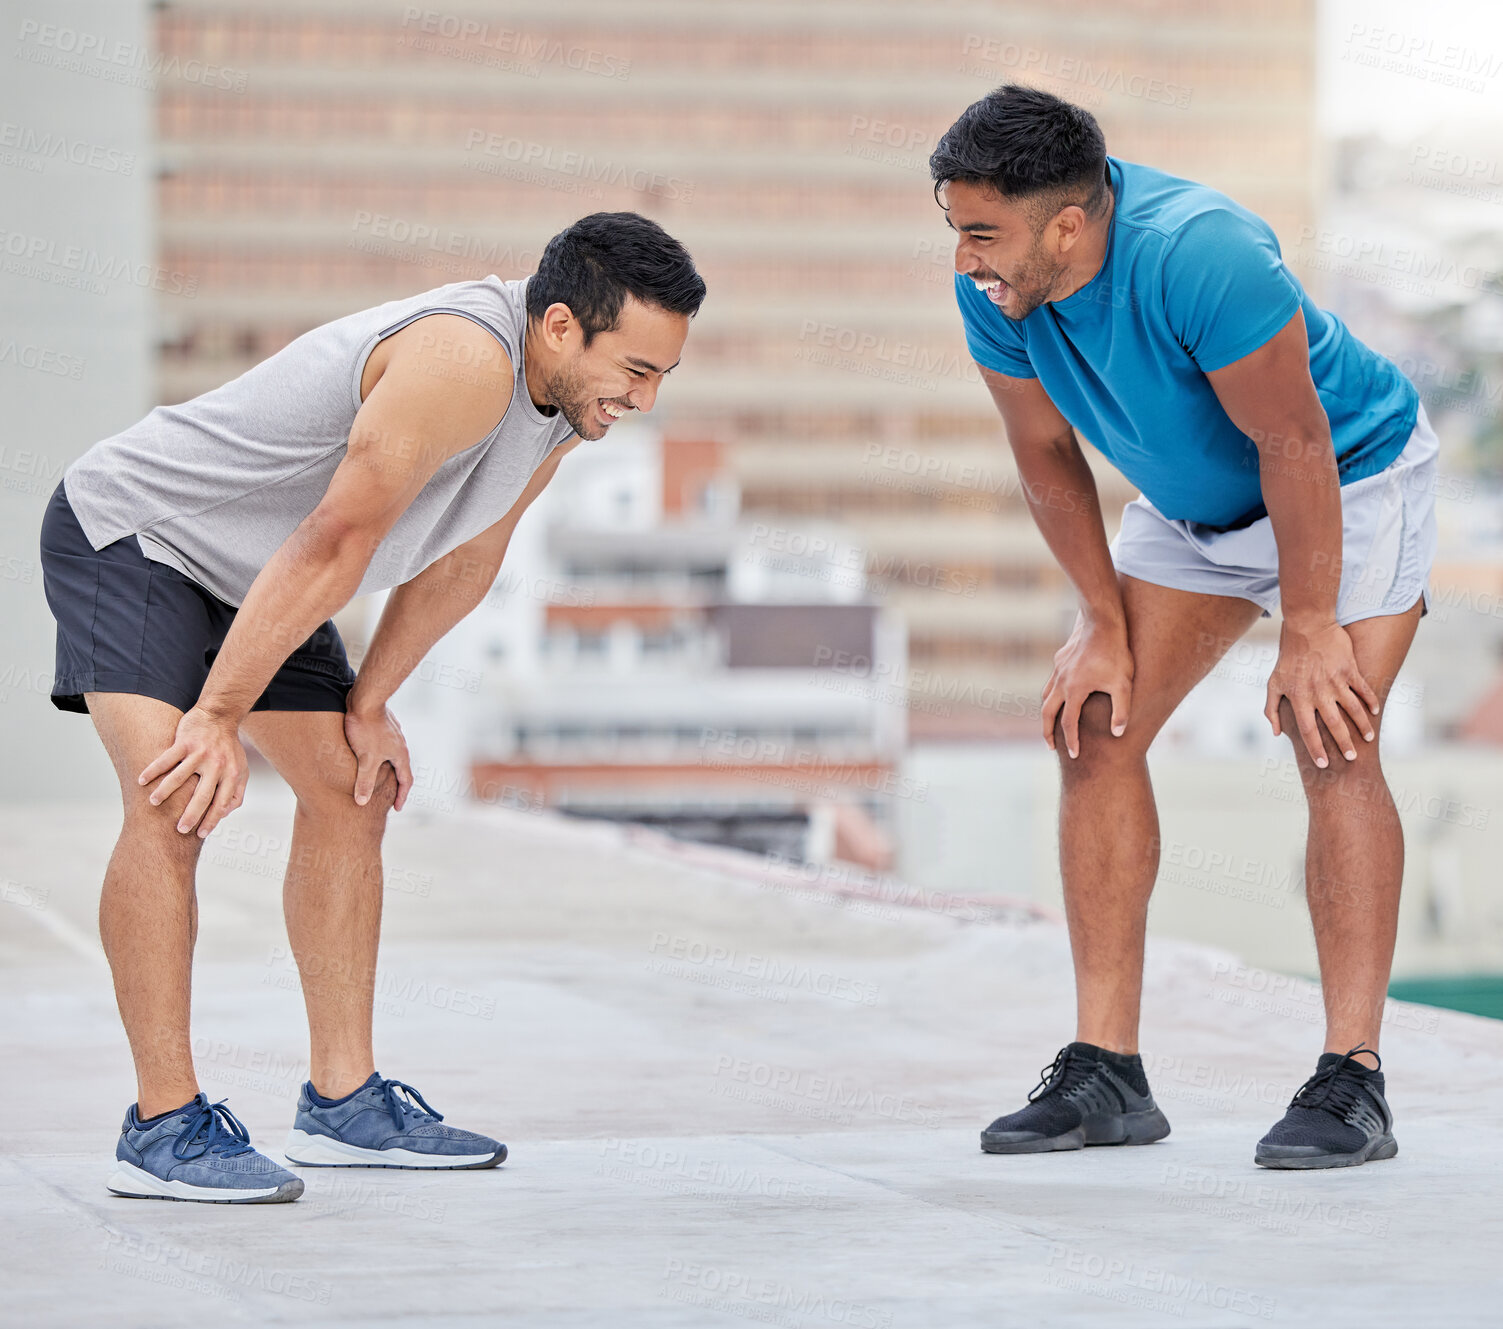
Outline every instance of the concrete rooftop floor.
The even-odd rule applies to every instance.
[[[1021,1100],[1073,1027],[1067,941],[1059,924],[1011,910],[845,898],[733,854],[676,849],[653,837],[517,811],[485,810],[438,818],[409,810],[392,818],[377,1030],[381,1071],[414,1083],[450,1121],[499,1135],[513,1152],[499,1171],[451,1174],[311,1169],[295,1205],[230,1207],[120,1200],[102,1186],[133,1083],[93,922],[98,883],[118,822],[113,806],[0,809],[0,1055],[7,1072],[0,1121],[0,1323],[21,1325],[366,1324],[936,1326],[1496,1325],[1503,1321],[1502,1157],[1503,1023],[1396,1004],[1383,1043],[1400,1152],[1394,1161],[1320,1174],[1272,1174],[1252,1166],[1252,1147],[1311,1068],[1321,1040],[1316,995],[1218,952],[1163,939],[1151,944],[1143,1046],[1152,1084],[1175,1132],[1154,1147],[1013,1158],[981,1155],[976,1131]],[[307,1066],[300,1002],[280,920],[278,883],[291,805],[266,772],[256,773],[248,802],[205,846],[194,1038],[204,1089],[228,1102],[275,1157]]]

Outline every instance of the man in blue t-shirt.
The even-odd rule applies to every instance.
[[[1328,1032],[1316,1070],[1254,1153],[1264,1167],[1308,1169],[1359,1164],[1397,1152],[1376,1051],[1394,943],[1403,856],[1402,829],[1379,764],[1380,709],[1425,611],[1434,549],[1435,442],[1411,382],[1306,296],[1265,221],[1208,187],[1110,156],[1092,115],[1037,89],[1006,85],[971,106],[942,138],[930,160],[936,197],[957,237],[956,290],[970,349],[1002,415],[1029,509],[1079,595],[1080,613],[1044,690],[1044,740],[1062,756],[1061,865],[1077,986],[1078,1028],[1026,1106],[981,1133],[988,1153],[1038,1152],[1109,1143],[1147,1143],[1169,1134],[1136,1050],[1146,913],[1158,866],[1159,829],[1145,752],[1168,716],[1258,617],[1282,606],[1281,641],[1264,708],[1274,734],[1290,734],[1310,809],[1305,886],[1319,954]],[[1109,545],[1079,432],[1140,488]]]

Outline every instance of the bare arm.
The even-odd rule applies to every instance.
[[[484,384],[454,379],[452,357],[438,358],[432,328],[394,348],[389,363],[357,412],[346,453],[321,500],[258,574],[232,624],[197,704],[203,712],[239,723],[292,650],[354,596],[377,546],[441,465],[488,434],[502,418],[511,394],[512,372],[494,339],[470,319],[436,315],[457,325],[454,336],[474,342],[476,351],[491,354],[492,373]]]
[[[1309,373],[1309,350],[1302,313],[1297,312],[1264,346],[1206,376],[1229,418],[1258,447],[1261,488],[1277,544],[1283,622],[1279,659],[1269,683],[1265,712],[1276,734],[1280,733],[1279,700],[1287,695],[1306,746],[1319,767],[1328,763],[1316,721],[1319,716],[1348,760],[1356,758],[1346,721],[1353,720],[1368,742],[1376,735],[1366,708],[1377,714],[1379,698],[1357,668],[1349,636],[1335,621],[1341,577],[1343,524],[1339,477],[1328,421]]]
[[[394,810],[403,808],[412,779],[407,751],[398,726],[387,710],[387,702],[438,641],[485,598],[500,569],[511,537],[521,516],[552,479],[563,456],[578,445],[577,436],[557,446],[534,473],[521,496],[503,519],[391,591],[347,702],[346,737],[357,758],[354,800],[364,805],[373,792],[383,761],[392,765],[399,781]]]
[[[239,724],[288,655],[355,594],[376,547],[443,461],[483,439],[501,419],[512,392],[512,369],[494,339],[471,320],[455,315],[434,315],[394,334],[389,360],[356,415],[345,454],[319,504],[288,537],[257,576],[235,616],[196,705],[180,719],[175,740],[140,775],[142,785],[160,779],[150,801],[159,803],[194,775],[197,787],[178,825],[203,837],[242,798],[247,768],[237,735]],[[455,376],[453,346],[465,341],[471,348],[464,376]],[[434,335],[442,321],[445,341]]]
[[[1128,723],[1133,669],[1122,598],[1101,515],[1094,477],[1072,428],[1036,379],[1011,378],[982,367],[981,373],[1003,418],[1029,509],[1049,548],[1076,589],[1080,600],[1080,617],[1072,636],[1055,658],[1055,668],[1045,688],[1042,719],[1045,741],[1054,748],[1056,719],[1061,724],[1070,756],[1077,756],[1079,709],[1091,692],[1105,692],[1113,699],[1112,730],[1118,735]]]
[[[1125,621],[1122,600],[1101,517],[1094,478],[1071,425],[1058,410],[1038,380],[1011,378],[983,368],[981,373],[1002,416],[1030,511],[1048,546],[1078,592],[1082,610],[1089,618],[1108,623]]]

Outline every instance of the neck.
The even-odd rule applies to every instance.
[[[523,373],[529,396],[536,408],[545,413],[552,413],[554,407],[543,394],[546,377],[539,364],[532,320],[528,319],[525,325],[523,345]]]
[[[1115,196],[1108,184],[1108,208],[1100,224],[1094,227],[1088,243],[1078,257],[1072,262],[1064,275],[1059,293],[1051,296],[1051,301],[1063,300],[1081,290],[1098,275],[1105,261],[1115,209]]]

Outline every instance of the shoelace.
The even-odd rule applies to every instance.
[[[1029,1093],[1027,1099],[1030,1103],[1054,1088],[1066,1093],[1088,1078],[1094,1068],[1094,1063],[1067,1046],[1061,1049],[1051,1065],[1041,1070],[1039,1083]]]
[[[1373,1069],[1381,1069],[1381,1059],[1376,1052],[1359,1043],[1335,1062],[1316,1072],[1296,1093],[1290,1103],[1291,1108],[1296,1106],[1314,1110],[1324,1110],[1344,1119],[1361,1098],[1363,1077],[1349,1067],[1365,1070],[1361,1063],[1355,1061],[1355,1054],[1366,1050],[1379,1063]]]
[[[173,1157],[185,1161],[201,1157],[205,1154],[226,1158],[234,1157],[253,1151],[246,1128],[225,1105],[225,1100],[211,1104],[200,1094],[196,1107],[172,1148]]]
[[[405,1115],[410,1112],[417,1116],[419,1112],[437,1121],[443,1121],[443,1116],[426,1103],[419,1091],[406,1083],[388,1079],[383,1081],[384,1093],[384,1101],[396,1129],[401,1130],[405,1127]],[[416,1103],[416,1107],[403,1102],[396,1091],[401,1091]]]

